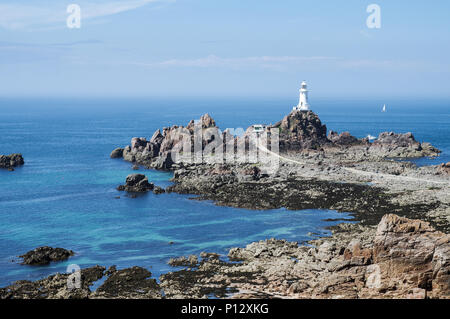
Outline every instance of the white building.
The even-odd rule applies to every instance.
[[[310,110],[308,100],[308,93],[306,81],[304,81],[301,83],[301,87],[299,91],[300,92],[299,99],[299,104],[292,109],[296,110],[303,111],[308,111]]]

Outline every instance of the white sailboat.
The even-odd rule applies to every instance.
[[[382,112],[386,112],[386,104],[384,104],[382,110]]]
[[[368,133],[367,138],[370,142],[371,141],[376,139],[376,137],[369,134]]]

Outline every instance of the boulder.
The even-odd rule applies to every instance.
[[[145,192],[150,191],[154,189],[154,185],[153,183],[149,183],[148,179],[145,175],[141,174],[132,174],[127,176],[125,185],[121,185],[116,188],[120,191],[135,192]]]
[[[22,165],[24,165],[24,160],[22,155],[20,154],[13,154],[9,155],[0,155],[0,168],[12,169],[13,168]]]
[[[389,214],[384,216],[378,226],[373,246],[373,252],[374,264],[380,268],[380,277],[385,287],[392,288],[398,290],[414,288],[424,289],[432,297],[450,297],[450,235],[437,231],[426,222],[418,220],[413,220],[395,215]]]
[[[23,258],[22,264],[29,265],[46,265],[50,263],[50,262],[61,261],[65,260],[74,255],[73,251],[60,248],[54,248],[46,246],[42,246],[30,251],[23,255],[18,257]]]
[[[350,134],[349,132],[344,132],[340,134],[334,131],[330,131],[330,132],[327,137],[332,143],[341,146],[349,146],[363,144],[363,141],[358,139]]]
[[[117,148],[111,152],[110,157],[111,158],[121,158],[123,157],[123,153],[124,149],[122,148]]]

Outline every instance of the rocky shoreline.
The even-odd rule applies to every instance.
[[[145,138],[133,138],[129,146],[115,149],[110,156],[148,167],[173,171],[173,184],[164,191],[195,195],[195,200],[211,200],[220,205],[251,209],[270,209],[283,207],[291,210],[312,209],[329,209],[351,213],[356,224],[341,224],[332,228],[333,236],[312,241],[307,245],[272,239],[253,243],[244,248],[232,248],[227,257],[205,252],[198,256],[172,258],[168,264],[186,269],[163,274],[157,283],[146,269],[136,267],[120,270],[98,266],[82,270],[86,282],[80,291],[69,291],[61,284],[69,275],[56,275],[34,282],[19,282],[0,290],[1,298],[297,298],[450,298],[450,235],[450,163],[437,166],[418,167],[408,162],[400,162],[393,159],[427,156],[438,156],[440,151],[429,144],[417,142],[412,134],[383,133],[372,143],[366,139],[358,139],[347,133],[328,132],[315,113],[294,111],[270,128],[279,133],[279,164],[275,172],[268,172],[258,163],[225,162],[214,163],[203,153],[201,163],[186,161],[176,162],[170,153],[186,141],[186,136],[198,129],[203,133],[200,142],[201,150],[218,141],[226,141],[223,151],[249,144],[248,139],[254,132],[251,126],[243,136],[228,137],[227,132],[221,132],[207,113],[197,122],[191,121],[186,127],[175,126],[156,131],[148,142]],[[133,174],[118,189],[130,192],[142,192],[153,190],[154,186],[143,174]],[[106,276],[106,280],[97,290],[92,291],[88,288],[93,282]],[[44,286],[45,293],[40,295],[34,290]]]
[[[137,267],[117,270],[115,266],[108,268],[97,266],[81,270],[79,288],[68,289],[69,274],[58,274],[36,281],[19,281],[0,290],[0,298],[40,299],[79,298],[137,299],[158,298],[175,299],[186,298],[297,298],[344,299],[367,298],[450,298],[450,235],[437,231],[427,223],[388,214],[383,217],[376,228],[357,224],[342,224],[334,228],[332,237],[311,241],[309,246],[283,240],[271,239],[252,243],[243,248],[231,248],[227,257],[212,253],[201,253],[199,257],[193,256],[172,259],[168,264],[186,267],[181,270],[161,275],[158,283],[145,268]],[[91,289],[92,284],[104,278],[104,282],[95,290]]]

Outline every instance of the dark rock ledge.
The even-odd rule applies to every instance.
[[[46,246],[42,246],[30,251],[23,255],[18,256],[23,259],[22,264],[29,265],[45,265],[51,262],[61,261],[65,260],[74,255],[73,251],[60,248],[54,248]]]

